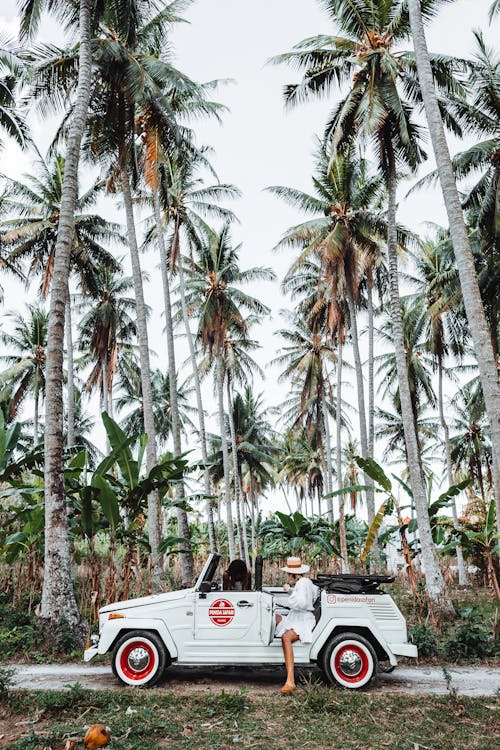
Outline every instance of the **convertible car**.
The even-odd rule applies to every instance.
[[[226,590],[224,577],[219,569],[220,555],[214,553],[209,556],[193,588],[113,603],[101,608],[99,614],[99,634],[93,635],[91,646],[85,650],[84,659],[89,662],[96,654],[112,653],[112,668],[116,677],[128,686],[152,686],[159,681],[165,669],[174,662],[180,665],[280,665],[284,662],[280,638],[275,637],[275,612],[286,614],[288,595],[282,588],[262,585],[262,558],[256,558],[254,587],[250,590]],[[396,666],[398,656],[417,657],[417,647],[408,642],[405,619],[391,597],[380,587],[394,580],[385,576],[333,575],[323,574],[314,579],[321,592],[314,606],[316,622],[311,643],[294,643],[296,665],[318,665],[329,682],[352,690],[366,687],[380,669],[390,671]]]

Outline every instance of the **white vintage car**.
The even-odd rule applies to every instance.
[[[262,562],[256,559],[255,590],[243,591],[223,591],[221,575],[217,576],[220,555],[214,553],[209,556],[194,587],[187,589],[114,603],[101,608],[99,614],[99,635],[92,636],[92,646],[85,651],[84,658],[87,662],[98,654],[112,653],[112,671],[125,685],[152,686],[159,681],[165,668],[174,662],[180,665],[280,665],[284,662],[280,638],[274,637],[276,611],[286,615],[288,594],[282,588],[262,586]],[[295,664],[300,665],[319,665],[330,683],[353,689],[363,688],[372,680],[379,668],[389,672],[397,663],[396,656],[417,657],[417,648],[408,642],[405,619],[391,597],[379,588],[380,584],[393,580],[378,576],[337,576],[321,575],[316,581],[322,590],[315,606],[316,623],[311,644],[294,643]]]

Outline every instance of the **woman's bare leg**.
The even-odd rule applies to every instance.
[[[287,675],[285,684],[281,689],[282,694],[295,691],[294,661],[293,643],[300,638],[292,628],[291,630],[286,631],[282,637],[282,645],[284,656]]]

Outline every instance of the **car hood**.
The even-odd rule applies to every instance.
[[[150,605],[166,604],[166,603],[184,598],[189,593],[194,589],[183,589],[185,590],[164,593],[117,602],[109,604],[99,610],[100,613],[106,613]]]

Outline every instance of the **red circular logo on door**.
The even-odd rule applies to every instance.
[[[235,612],[234,606],[228,600],[220,598],[214,601],[212,605],[209,607],[208,612],[209,617],[213,624],[221,627],[226,626],[232,622]]]

